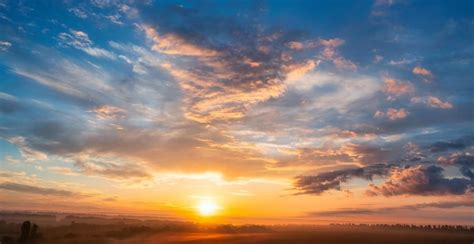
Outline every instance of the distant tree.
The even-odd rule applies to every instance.
[[[19,240],[20,243],[26,243],[29,239],[30,235],[30,231],[31,225],[30,221],[24,221],[21,227],[21,232]]]
[[[20,236],[18,240],[18,242],[22,244],[26,243],[33,244],[42,237],[38,230],[39,230],[39,226],[37,224],[33,224],[29,221],[24,221],[21,226],[21,231]]]

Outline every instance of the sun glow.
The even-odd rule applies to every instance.
[[[197,210],[200,215],[205,217],[215,215],[217,211],[219,208],[218,206],[213,200],[209,199],[203,199],[198,203],[197,208]]]

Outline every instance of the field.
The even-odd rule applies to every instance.
[[[190,222],[158,220],[145,220],[125,218],[112,218],[81,216],[68,216],[61,218],[51,215],[2,214],[0,220],[0,235],[2,239],[1,244],[19,243],[23,221],[19,219],[29,218],[32,226],[36,223],[39,227],[35,234],[30,234],[29,240],[23,243],[293,243],[431,243],[474,243],[474,228],[465,226],[445,226],[385,225],[267,225],[244,225],[202,224]]]

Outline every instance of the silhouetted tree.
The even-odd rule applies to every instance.
[[[40,233],[38,231],[39,227],[37,226],[39,225],[33,224],[30,235],[30,243],[35,243],[40,237]]]
[[[37,240],[41,239],[41,233],[39,233],[39,227],[38,225],[33,223],[33,224],[29,221],[24,221],[21,226],[21,231],[20,236],[18,240],[19,243],[23,244],[27,243],[32,244],[36,243]]]
[[[20,243],[26,243],[29,239],[30,235],[30,231],[31,225],[30,221],[24,221],[21,227],[21,232],[19,240]]]

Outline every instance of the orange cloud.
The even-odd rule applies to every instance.
[[[195,45],[182,38],[177,35],[173,34],[167,34],[161,35],[153,28],[146,25],[142,27],[146,34],[148,38],[152,40],[153,42],[152,50],[171,55],[195,56],[206,57],[213,56],[217,56],[219,53],[216,51]]]
[[[425,76],[432,76],[432,75],[431,71],[428,70],[420,66],[415,66],[417,67],[414,67],[412,71],[414,75],[415,74]]]
[[[238,119],[243,117],[248,106],[267,100],[272,97],[276,97],[282,94],[285,90],[285,84],[279,79],[247,81],[239,86],[227,86],[218,80],[221,79],[231,79],[238,75],[227,68],[226,64],[207,62],[208,66],[213,68],[216,72],[204,76],[194,72],[180,69],[170,64],[165,64],[161,66],[169,71],[178,81],[181,88],[187,95],[183,102],[186,107],[185,116],[189,119],[202,123],[208,123],[215,120],[231,120]]]
[[[248,59],[244,59],[244,63],[248,65],[253,68],[256,68],[260,66],[262,64],[259,62],[257,62],[247,58]]]
[[[341,57],[338,57],[334,59],[333,62],[336,67],[342,69],[348,69],[353,70],[357,69],[357,65],[356,65],[351,61]]]
[[[376,111],[376,113],[374,115],[375,118],[381,118],[386,117],[391,120],[397,120],[402,119],[408,116],[409,114],[409,113],[406,109],[402,108],[401,109],[389,108],[386,112],[380,111]]]
[[[422,76],[424,81],[430,83],[433,78],[434,77],[431,71],[427,69],[420,66],[415,66],[412,71],[413,73],[413,74]]]
[[[88,111],[95,113],[96,117],[101,120],[115,119],[125,112],[123,109],[116,107],[108,105],[104,105],[102,106],[96,107]]]
[[[411,99],[411,103],[416,103],[414,104],[421,103],[425,104],[428,106],[434,108],[449,109],[453,108],[453,105],[451,103],[442,101],[442,100],[437,97],[433,96],[430,96],[426,97],[414,97]]]
[[[286,80],[289,81],[293,81],[298,79],[307,73],[315,68],[319,63],[320,62],[315,62],[314,60],[310,60],[304,63],[290,65],[285,67],[284,69],[286,72]]]
[[[390,78],[385,78],[383,92],[391,96],[387,99],[391,100],[395,100],[397,96],[398,97],[406,94],[413,93],[415,90],[413,86],[410,82],[406,81],[401,81]]]
[[[335,48],[344,44],[345,41],[341,39],[337,38],[333,38],[335,39],[321,39],[319,43],[324,46],[326,47]]]
[[[445,109],[450,109],[454,106],[452,104],[448,102],[444,102],[442,101],[438,98],[433,96],[429,96],[427,102],[427,104],[431,107]]]
[[[304,44],[300,42],[293,41],[291,42],[290,42],[286,45],[291,49],[300,50],[304,48]]]
[[[343,44],[344,44],[344,40],[343,40],[337,38],[333,39],[329,39],[327,40],[321,39],[318,44],[324,47],[325,47],[322,52],[322,54],[323,58],[327,59],[333,62],[333,63],[337,68],[342,69],[349,69],[353,70],[357,69],[357,65],[356,65],[351,61],[341,56],[336,50],[337,47]]]

